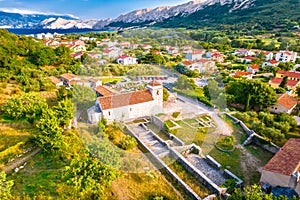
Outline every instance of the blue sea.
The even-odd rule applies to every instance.
[[[12,33],[20,35],[27,35],[43,33],[49,33],[53,34],[54,33],[65,34],[69,34],[73,33],[78,34],[82,34],[92,32],[113,32],[112,30],[108,30],[90,29],[5,29]]]

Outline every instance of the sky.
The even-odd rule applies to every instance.
[[[160,6],[167,6],[176,5],[188,2],[189,0],[0,0],[0,11],[20,12],[24,14],[33,13],[43,13],[70,14],[80,18],[81,19],[100,19],[113,18],[117,17],[122,14],[125,14],[129,12],[137,9],[148,8],[154,8]]]

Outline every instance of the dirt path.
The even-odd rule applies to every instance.
[[[246,184],[248,184],[252,181],[250,179],[251,175],[252,174],[250,174],[252,170],[249,170],[249,168],[259,171],[260,171],[260,164],[261,164],[259,160],[245,149],[242,145],[237,145],[236,147],[240,149],[242,154],[240,159],[241,161],[241,166],[244,176]]]
[[[35,149],[26,156],[17,160],[16,160],[8,165],[9,166],[5,166],[4,165],[3,170],[7,173],[22,165],[23,164],[31,158],[40,152],[41,150],[42,149],[38,148],[36,149]]]

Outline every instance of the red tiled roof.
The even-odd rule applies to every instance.
[[[286,143],[276,154],[263,168],[263,170],[277,173],[290,176],[291,175],[296,171],[298,170],[299,172],[300,156],[300,139],[298,138],[290,138]]]
[[[113,92],[107,88],[103,86],[97,86],[96,89],[97,92],[104,96],[109,96],[113,94]]]
[[[248,75],[251,75],[253,73],[249,72],[238,71],[238,73],[237,71],[233,77],[236,78]]]
[[[268,61],[272,64],[277,64],[279,62],[275,60],[273,60]]]
[[[300,81],[294,80],[287,80],[287,86],[293,87],[297,85],[299,82]],[[276,84],[280,84],[282,82],[283,78],[274,78],[270,80],[272,81],[271,82]]]
[[[252,56],[251,56],[245,56],[244,59],[247,59],[252,60],[256,58]]]
[[[297,104],[297,100],[293,97],[287,94],[282,94],[284,95],[281,95],[278,99],[277,103],[283,106],[289,110],[296,106]]]
[[[259,69],[261,67],[259,65],[255,64],[253,65],[251,65],[250,68],[255,69]]]
[[[154,100],[150,91],[148,90],[142,90],[140,91],[139,91],[128,93],[121,94],[108,96],[100,97],[99,96],[98,100],[101,106],[102,110],[106,110],[109,109],[122,107],[126,106],[131,105],[148,102]]]
[[[61,77],[69,81],[72,79],[77,78],[77,76],[73,74],[63,74],[59,77]]]
[[[59,79],[53,76],[50,76],[49,78],[52,82],[53,83],[56,85],[57,84],[61,82]]]
[[[119,59],[123,59],[131,57],[127,55],[126,55],[122,55],[117,58]]]
[[[155,80],[152,81],[147,84],[148,85],[154,87],[155,86],[159,86],[163,85]]]
[[[296,78],[300,79],[300,72],[293,72],[280,70],[276,73],[281,74],[285,76]]]
[[[186,60],[181,63],[185,65],[186,65],[186,66],[194,64],[195,62],[187,60]]]

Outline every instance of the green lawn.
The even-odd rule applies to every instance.
[[[103,78],[99,79],[102,81],[102,84],[116,82],[117,83],[121,81],[123,79],[121,78]]]

